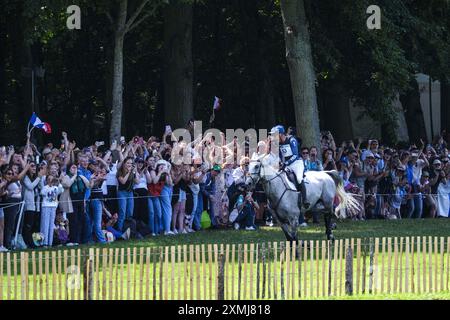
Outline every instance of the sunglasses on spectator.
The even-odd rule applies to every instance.
[[[13,174],[13,172],[8,172],[7,171],[6,176],[12,176]]]

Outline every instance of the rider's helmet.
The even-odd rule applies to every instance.
[[[270,132],[270,134],[276,134],[278,131],[278,134],[285,134],[285,130],[284,126],[280,125],[276,125],[278,126],[273,127]]]

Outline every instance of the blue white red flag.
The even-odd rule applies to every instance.
[[[41,121],[39,117],[34,113],[33,113],[31,118],[29,122],[32,127],[35,127],[44,130],[45,133],[50,134],[51,132],[51,128],[50,124]]]

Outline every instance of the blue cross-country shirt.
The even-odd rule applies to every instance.
[[[299,159],[298,152],[298,143],[296,138],[292,136],[288,137],[287,137],[285,141],[279,145],[280,151],[280,158],[283,164],[287,165],[288,166],[294,162]]]

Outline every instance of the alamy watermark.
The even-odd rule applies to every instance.
[[[70,16],[68,17],[66,21],[66,25],[69,30],[73,30],[75,29],[80,30],[81,28],[81,10],[79,6],[75,5],[72,5],[67,8],[67,12]]]
[[[371,15],[368,18],[366,23],[369,30],[377,30],[381,29],[381,10],[379,6],[377,5],[371,5],[367,8],[366,13]]]
[[[188,164],[186,165],[199,164],[206,162],[222,165],[235,163],[239,163],[242,158],[246,156],[251,156],[256,153],[264,154],[270,152],[275,155],[279,155],[279,136],[277,132],[269,136],[267,129],[259,129],[258,131],[252,128],[244,131],[244,129],[227,129],[224,133],[217,129],[213,128],[207,130],[203,133],[202,121],[194,121],[193,132],[183,128],[174,130],[171,134],[172,139],[174,143],[171,153],[171,162],[176,165]]]

